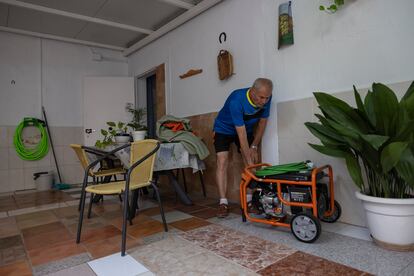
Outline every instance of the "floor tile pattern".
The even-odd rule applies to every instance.
[[[181,236],[187,240],[194,242],[198,245],[211,251],[223,257],[231,260],[254,271],[262,269],[269,265],[278,261],[292,254],[296,251],[286,246],[270,242],[245,234],[217,225],[211,225],[181,234]]]
[[[231,203],[231,213],[226,219],[220,219],[216,217],[217,200],[190,195],[196,204],[189,207],[176,201],[175,194],[162,194],[169,232],[164,231],[157,202],[148,197],[141,200],[139,209],[131,227],[128,223],[127,242],[127,253],[152,270],[145,275],[257,275],[257,273],[269,275],[363,275],[364,271],[377,275],[414,275],[414,254],[387,251],[377,247],[347,225],[335,224],[325,230],[318,241],[312,244],[301,243],[294,239],[289,229],[281,229],[255,223],[242,223],[238,206]],[[85,262],[119,252],[122,226],[122,205],[117,197],[106,197],[104,201],[93,205],[91,219],[84,218],[81,243],[77,245],[75,241],[79,214],[77,209],[78,201],[66,193],[56,192],[29,192],[0,196],[0,275],[63,275],[95,275]],[[344,236],[350,228],[357,239]]]
[[[328,261],[324,259],[311,255],[301,252],[297,252],[280,261],[273,264],[257,272],[262,275],[281,275],[312,275],[317,276],[321,275],[328,276],[334,276],[338,275],[345,276],[349,276],[370,275],[368,274],[357,270],[343,265]]]
[[[5,237],[0,239],[0,266],[3,265],[14,263],[20,260],[24,260],[26,257],[26,255],[22,240],[19,234],[15,236]]]

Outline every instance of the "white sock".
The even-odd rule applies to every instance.
[[[220,200],[219,204],[223,204],[228,205],[228,201],[227,198],[220,198]]]
[[[247,194],[246,196],[247,202],[251,202],[252,200],[252,194]]]

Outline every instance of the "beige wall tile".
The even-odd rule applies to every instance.
[[[9,169],[19,169],[23,168],[23,160],[18,156],[16,151],[14,147],[11,147],[7,149],[9,153],[8,156],[8,163]]]
[[[8,170],[9,168],[9,164],[8,160],[9,152],[7,148],[0,148],[0,170]]]
[[[16,128],[15,126],[10,126],[8,127],[7,128],[7,139],[8,147],[14,147],[13,142],[13,140]]]
[[[74,150],[68,146],[64,146],[62,150],[63,154],[63,165],[71,165],[80,163],[80,162]]]
[[[311,121],[313,117],[312,106],[312,99],[310,98],[305,99],[280,103],[277,105],[278,129],[278,134],[279,138],[306,137],[311,137],[309,132],[304,125],[304,122]]]
[[[13,169],[9,170],[9,185],[11,186],[11,190],[22,190],[25,188],[24,181],[24,170],[22,169]]]
[[[0,193],[2,193],[12,191],[12,187],[10,186],[9,179],[9,171],[7,170],[0,170]]]
[[[49,146],[49,151],[46,156],[41,159],[36,161],[36,167],[50,167],[51,165],[51,158],[52,154],[52,150]]]
[[[65,145],[65,128],[63,127],[50,127],[50,131],[54,145],[55,146],[61,146]]]
[[[38,166],[38,161],[23,160],[23,168],[37,168]]]
[[[7,128],[6,126],[2,126],[1,128],[0,126],[0,148],[7,148],[9,144],[8,143],[8,135]]]
[[[35,189],[35,183],[33,178],[33,174],[39,171],[38,170],[37,168],[25,168],[24,171],[24,189]]]

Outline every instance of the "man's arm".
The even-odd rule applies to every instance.
[[[256,146],[257,147],[260,143],[264,133],[267,123],[267,118],[261,118],[258,123],[254,137],[254,141],[252,142],[252,146]]]
[[[240,143],[240,147],[242,155],[243,156],[246,163],[248,163],[244,165],[251,165],[254,163],[252,159],[251,150],[250,150],[247,138],[247,134],[245,126],[244,125],[242,126],[235,126],[236,130]]]

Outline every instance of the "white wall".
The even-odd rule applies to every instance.
[[[128,76],[128,68],[127,61],[121,55],[121,53],[109,50],[92,48],[88,47],[49,40],[44,40],[42,44],[43,48],[42,54],[43,66],[43,101],[49,116],[50,125],[55,126],[83,126],[83,78],[86,76]],[[111,61],[93,61],[92,50],[100,54]]]
[[[16,125],[24,117],[37,117],[41,114],[39,109],[40,103],[41,87],[40,44],[40,40],[29,37],[16,35],[0,32],[0,125]],[[16,84],[11,84],[13,80]]]
[[[35,188],[33,173],[43,171],[56,171],[54,159],[50,151],[43,159],[36,161],[24,161],[17,156],[13,143],[13,139],[16,125],[25,117],[31,117],[42,118],[41,110],[42,102],[46,109],[55,148],[56,156],[62,176],[62,181],[66,183],[81,183],[83,172],[79,162],[73,151],[68,145],[72,143],[83,143],[83,96],[82,85],[84,76],[128,76],[128,65],[125,58],[118,52],[100,49],[93,49],[89,47],[19,35],[4,32],[0,32],[0,193]],[[105,58],[101,61],[94,61],[92,51],[101,54]]]
[[[283,0],[274,1],[270,0],[264,0],[263,18],[266,26],[273,26],[265,32],[265,71],[273,75],[277,82],[277,101],[280,102],[312,96],[312,91],[328,91],[332,93],[336,92],[349,91],[354,83],[358,87],[368,87],[374,82],[394,83],[413,79],[414,71],[412,64],[414,57],[412,46],[414,42],[414,21],[412,14],[414,7],[414,1],[408,0],[389,1],[385,0],[345,0],[346,5],[333,15],[318,11],[319,1],[310,1],[302,0],[292,1],[295,45],[277,51],[272,42],[276,31],[275,16],[274,11]]]
[[[130,57],[130,75],[135,76],[140,75],[162,63],[166,63],[166,73],[167,107],[169,113],[178,116],[186,116],[216,111],[223,105],[224,101],[233,89],[250,86],[255,78],[261,75],[261,68],[259,56],[259,46],[257,42],[261,32],[256,20],[251,21],[246,16],[250,10],[252,18],[258,18],[260,9],[248,1],[231,1],[226,1],[211,9],[134,54]],[[217,63],[217,57],[219,50],[224,48],[229,50],[234,58],[235,75],[227,81],[218,80]],[[196,69],[203,68],[203,73],[190,78],[180,80],[179,75],[183,74],[192,68]],[[218,41],[219,34],[223,31],[227,32],[227,42],[221,45]]]
[[[82,82],[84,76],[128,76],[128,66],[126,62],[109,61],[94,61],[91,48],[84,46],[0,32],[0,125],[17,125],[25,117],[36,117],[41,118],[41,110],[42,100],[47,112],[50,126],[82,126],[82,103],[83,99]],[[106,57],[113,59],[124,60],[119,52],[100,49],[92,49]],[[15,84],[11,84],[11,80],[15,80]]]

